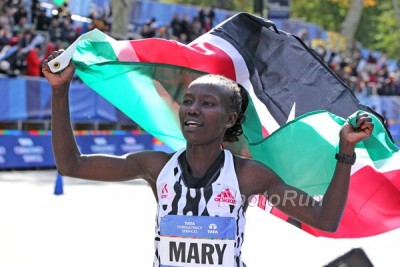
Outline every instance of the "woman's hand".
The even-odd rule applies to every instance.
[[[354,128],[351,124],[347,123],[344,125],[340,132],[340,151],[345,154],[352,155],[354,150],[355,145],[359,142],[366,139],[371,135],[374,128],[374,125],[371,118],[366,114],[362,114],[357,117],[356,123],[360,127]]]
[[[64,52],[64,50],[57,50],[59,51],[54,51],[49,57],[42,62],[42,71],[44,75],[50,84],[52,88],[57,89],[63,88],[67,88],[72,79],[74,74],[75,68],[71,60],[68,65],[63,71],[59,73],[52,73],[48,65],[48,62],[59,56],[60,54]]]

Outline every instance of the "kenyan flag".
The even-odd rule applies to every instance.
[[[338,142],[338,133],[346,118],[360,109],[375,114],[372,110],[360,104],[351,91],[303,43],[294,36],[276,29],[271,22],[245,13],[241,13],[224,22],[188,45],[164,39],[149,39],[126,41],[117,41],[96,30],[85,34],[50,65],[53,71],[61,70],[72,57],[79,76],[87,85],[113,104],[148,132],[176,150],[185,146],[178,122],[177,112],[181,98],[190,82],[204,73],[221,74],[238,82],[245,87],[250,97],[250,102],[246,111],[246,121],[243,126],[244,136],[237,145],[226,147],[236,153],[252,157],[268,165],[288,183],[316,196],[323,196],[333,172]],[[376,126],[372,137],[357,146],[357,161],[352,170],[349,198],[341,224],[336,234],[326,233],[295,222],[301,229],[318,236],[339,237],[360,237],[378,234],[400,227],[400,162],[397,148],[392,142],[379,116],[373,115]],[[269,209],[271,213],[289,221],[294,222],[275,209]],[[260,199],[260,206],[266,210],[269,205]]]

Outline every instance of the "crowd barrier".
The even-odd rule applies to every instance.
[[[2,75],[0,79],[0,98],[3,102],[0,106],[0,170],[13,169],[49,168],[55,167],[54,159],[51,144],[51,89],[48,82],[44,78],[22,77],[9,78]],[[74,80],[70,87],[70,115],[73,127],[75,131],[77,143],[81,152],[85,154],[97,153],[119,155],[144,150],[159,150],[171,152],[169,148],[148,134],[139,132],[136,124],[116,108],[79,80]]]
[[[15,169],[50,168],[55,167],[55,163],[51,143],[51,131],[30,131],[8,130],[0,130],[0,170]],[[153,150],[155,145],[152,136],[146,133],[139,133],[131,131],[75,131],[76,141],[80,150],[84,154],[91,154],[95,153],[99,154],[122,155],[127,153],[145,150]]]
[[[0,98],[3,102],[0,106],[0,169],[39,168],[55,167],[51,144],[50,120],[51,112],[51,88],[45,79],[21,77],[14,78],[0,77]],[[70,103],[71,117],[76,135],[77,142],[82,153],[101,153],[117,155],[143,150],[160,150],[171,152],[169,148],[149,135],[130,130],[135,128],[136,124],[95,92],[79,81],[74,81],[70,88]],[[390,132],[395,143],[400,147],[400,96],[370,96],[359,98],[362,103],[375,109],[378,113],[383,114],[388,118]],[[126,127],[122,130],[118,125],[132,126],[132,128]]]
[[[386,117],[388,124],[390,133],[393,139],[395,144],[400,147],[400,96],[385,96],[372,95],[368,96],[363,96],[365,97],[358,96],[358,98],[362,104],[370,107],[379,113]]]
[[[24,77],[8,78],[4,76],[0,78],[0,98],[3,102],[0,106],[0,122],[23,120],[43,120],[50,119],[51,115],[51,89],[49,83],[43,78]],[[71,120],[77,122],[83,122],[87,121],[125,123],[132,124],[132,121],[116,108],[82,82],[76,80],[71,83],[70,90],[70,108]]]

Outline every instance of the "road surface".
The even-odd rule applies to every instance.
[[[153,234],[156,203],[149,187],[142,180],[117,183],[95,182],[63,177],[63,195],[53,195],[56,177],[56,170],[41,170],[39,171],[16,171],[0,172],[0,266],[7,267],[81,267],[109,267],[152,266],[153,252]],[[362,248],[375,266],[400,266],[400,254],[398,250],[400,238],[400,229],[371,238],[340,240],[313,237],[278,219],[257,208],[253,207],[248,209],[246,234],[243,249],[243,257],[249,267],[265,266],[294,266],[321,267],[354,248]]]

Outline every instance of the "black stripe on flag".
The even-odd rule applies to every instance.
[[[321,110],[327,110],[342,117],[346,118],[358,110],[364,110],[374,114],[382,119],[376,112],[360,103],[350,88],[342,82],[320,58],[299,39],[293,35],[277,29],[273,22],[247,13],[239,13],[213,29],[210,33],[219,37],[230,43],[239,53],[243,57],[249,71],[250,79],[256,95],[266,106],[279,125],[284,125],[287,121],[292,109],[295,103],[295,118],[310,111]]]

